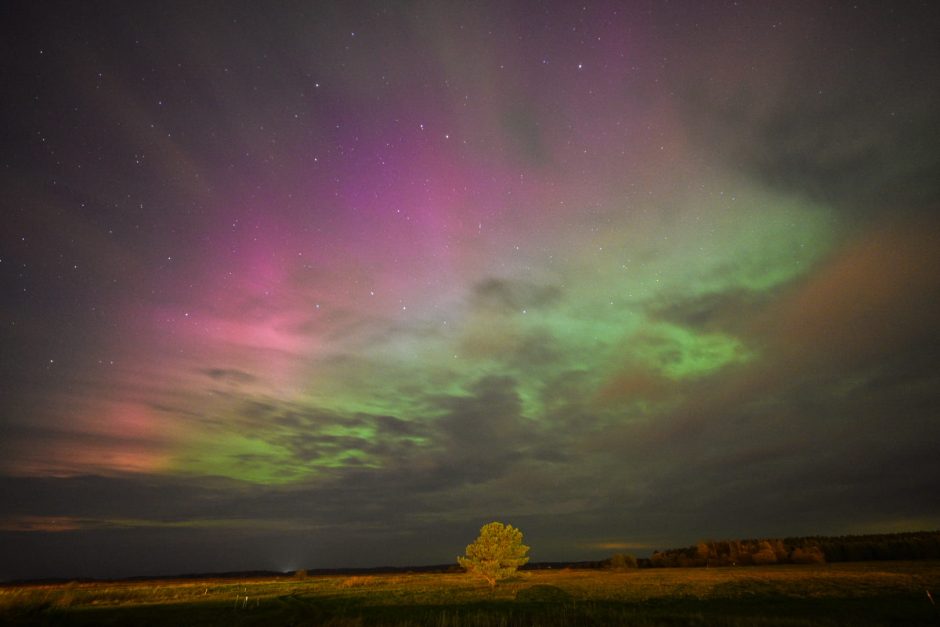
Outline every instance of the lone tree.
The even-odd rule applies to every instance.
[[[529,550],[528,546],[522,544],[523,533],[510,525],[505,525],[499,522],[492,522],[482,527],[479,536],[474,543],[467,546],[465,557],[458,557],[458,563],[469,572],[482,576],[491,586],[495,586],[497,581],[511,577],[519,568],[530,560],[526,555]]]

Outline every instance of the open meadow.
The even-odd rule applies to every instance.
[[[465,574],[414,574],[292,577],[256,579],[161,580],[0,586],[0,625],[226,625],[325,625],[338,627],[375,625],[498,626],[527,625],[821,625],[940,624],[940,615],[927,592],[940,597],[940,562],[923,561],[848,563],[828,565],[781,565],[764,567],[682,568],[606,571],[569,569],[526,571],[494,588]]]

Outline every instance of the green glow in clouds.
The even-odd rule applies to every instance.
[[[466,281],[462,290],[445,290],[411,306],[412,313],[388,319],[360,346],[325,339],[323,355],[312,355],[306,383],[288,411],[257,417],[244,432],[223,426],[203,455],[189,451],[176,465],[180,472],[215,474],[261,483],[289,482],[347,467],[380,468],[384,466],[383,445],[395,442],[416,453],[435,447],[434,432],[457,398],[471,398],[478,382],[488,377],[511,381],[521,415],[537,422],[546,417],[553,387],[577,376],[586,398],[596,398],[603,386],[625,368],[661,379],[669,397],[675,398],[683,381],[718,375],[726,367],[761,358],[757,350],[725,328],[699,328],[696,322],[661,317],[660,311],[722,294],[765,294],[803,275],[825,251],[830,231],[825,210],[758,190],[738,194],[732,204],[677,207],[671,223],[650,222],[643,211],[626,211],[608,221],[605,230],[547,229],[548,237],[524,257],[502,265],[497,258],[479,279]],[[655,415],[657,405],[639,389],[618,400],[625,420],[640,408]],[[382,432],[377,425],[382,417],[397,421],[398,432]],[[570,217],[559,213],[552,224],[564,226]],[[497,412],[499,408],[479,407],[481,414]],[[235,403],[227,410],[236,414],[243,410]],[[617,408],[608,409],[616,421]]]

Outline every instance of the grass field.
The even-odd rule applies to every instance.
[[[525,572],[494,589],[464,574],[416,574],[234,580],[158,580],[111,583],[80,583],[0,587],[0,625],[131,625],[204,626],[321,625],[343,627],[374,625],[495,626],[534,625],[874,625],[891,624],[940,625],[940,614],[927,595],[928,589],[940,602],[940,562],[870,562],[827,565],[787,565],[742,568],[652,569],[625,571],[557,570]]]

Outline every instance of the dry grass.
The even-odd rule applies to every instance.
[[[701,620],[702,624],[825,624],[894,622],[940,624],[940,617],[928,602],[926,591],[940,597],[940,562],[876,562],[851,564],[612,571],[568,570],[527,572],[494,588],[465,574],[425,574],[225,580],[164,580],[106,583],[75,583],[56,585],[0,586],[0,624],[174,624],[211,625],[267,624],[402,625],[576,625],[586,621],[598,624],[688,624]]]

